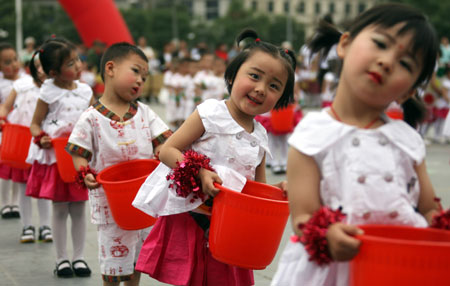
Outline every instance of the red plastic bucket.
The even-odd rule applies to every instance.
[[[1,158],[2,162],[7,164],[12,167],[22,169],[27,169],[31,167],[31,165],[25,162],[28,154],[29,148],[32,138],[31,132],[29,127],[15,124],[5,123],[3,126],[2,144],[1,151]]]
[[[214,199],[210,228],[209,239],[210,249],[214,258],[224,263],[250,269],[263,269],[270,264],[276,253],[285,228],[289,213],[288,201],[281,190],[272,186],[248,180],[241,194],[216,184],[221,191]]]
[[[450,279],[448,275],[450,272],[450,231],[441,230],[426,228],[417,228],[402,226],[376,225],[360,226],[364,230],[365,234],[357,237],[362,240],[359,253],[350,263],[350,285],[356,286],[365,285],[381,285],[385,286],[396,285],[420,286],[427,285],[450,285]]]
[[[120,163],[106,168],[99,173],[96,180],[103,186],[113,217],[118,226],[126,230],[134,230],[146,228],[154,224],[156,219],[133,207],[132,203],[140,187],[148,176],[158,165],[159,161],[151,159],[140,159]]]
[[[290,105],[285,108],[280,109],[271,111],[271,120],[272,128],[277,132],[290,132],[293,130],[294,126],[294,113],[295,105],[291,104],[293,105]]]
[[[74,166],[72,158],[70,154],[65,150],[69,137],[61,137],[59,138],[53,138],[52,143],[55,153],[57,163],[57,167],[61,178],[64,182],[68,183],[72,183],[76,181],[77,172]]]

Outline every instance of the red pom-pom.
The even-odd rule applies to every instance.
[[[432,225],[431,223],[430,227],[439,229],[450,230],[450,209],[446,211],[441,210],[439,214],[434,216],[432,220]]]
[[[39,148],[43,148],[42,147],[40,140],[45,136],[50,136],[44,131],[42,129],[38,136],[34,137],[33,141],[34,143],[34,144],[38,145]]]
[[[91,169],[90,166],[81,166],[78,172],[77,171],[76,181],[80,186],[85,187],[86,187],[84,180],[85,177],[89,174],[93,174],[94,178],[98,175],[97,174],[95,171],[96,170]]]
[[[297,240],[304,244],[306,250],[310,256],[309,260],[315,262],[319,265],[327,264],[332,261],[328,246],[328,242],[326,238],[326,234],[329,226],[334,223],[342,221],[345,216],[340,209],[334,211],[328,207],[322,207],[314,213],[307,223],[303,224],[299,224],[299,228],[304,234]]]
[[[209,170],[214,171],[210,164],[210,159],[206,156],[196,152],[192,150],[187,150],[184,154],[184,160],[181,162],[177,162],[177,167],[173,169],[171,173],[165,179],[174,181],[168,186],[175,190],[177,195],[186,198],[189,194],[194,193],[191,203],[195,201],[198,197],[204,201],[205,195],[202,191],[200,178],[199,180],[198,175],[201,168]]]

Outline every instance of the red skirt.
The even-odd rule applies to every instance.
[[[188,213],[176,214],[178,215],[163,216],[158,219],[144,243],[140,252],[136,266],[136,270],[149,274],[153,278],[165,283],[176,285],[203,286],[248,286],[254,284],[253,271],[225,264],[214,259],[211,254],[207,245],[208,241],[205,237],[204,232]]]
[[[13,182],[20,183],[27,183],[28,178],[30,173],[30,169],[20,169],[12,167],[6,164],[0,163],[0,178],[6,180],[12,180]]]
[[[26,191],[26,195],[38,198],[48,199],[59,202],[69,202],[84,201],[88,200],[88,192],[86,187],[82,187],[77,183],[66,183],[61,180],[56,163],[49,165],[40,164],[35,161],[32,166],[28,180]]]

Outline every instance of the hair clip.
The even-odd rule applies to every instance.
[[[256,38],[255,41],[256,42],[260,42],[261,41],[260,38]]]
[[[44,52],[44,49],[40,49],[39,52],[42,53]]]
[[[55,34],[51,34],[51,38],[56,38],[56,35]]]
[[[289,50],[287,49],[284,50],[286,54],[289,54]]]

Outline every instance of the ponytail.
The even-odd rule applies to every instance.
[[[426,113],[426,109],[424,104],[417,94],[412,97],[408,99],[402,104],[403,112],[403,120],[416,130],[417,128],[419,123],[421,123],[425,118]]]
[[[335,26],[323,20],[319,24],[314,35],[309,41],[307,45],[311,51],[311,56],[319,52],[321,59],[326,58],[330,50],[334,45],[338,43],[342,34]]]
[[[36,69],[35,63],[35,59],[37,55],[39,52],[39,50],[36,50],[33,54],[31,60],[29,64],[29,67],[31,75],[36,83],[40,86],[42,83],[42,82],[39,77],[37,67]]]

